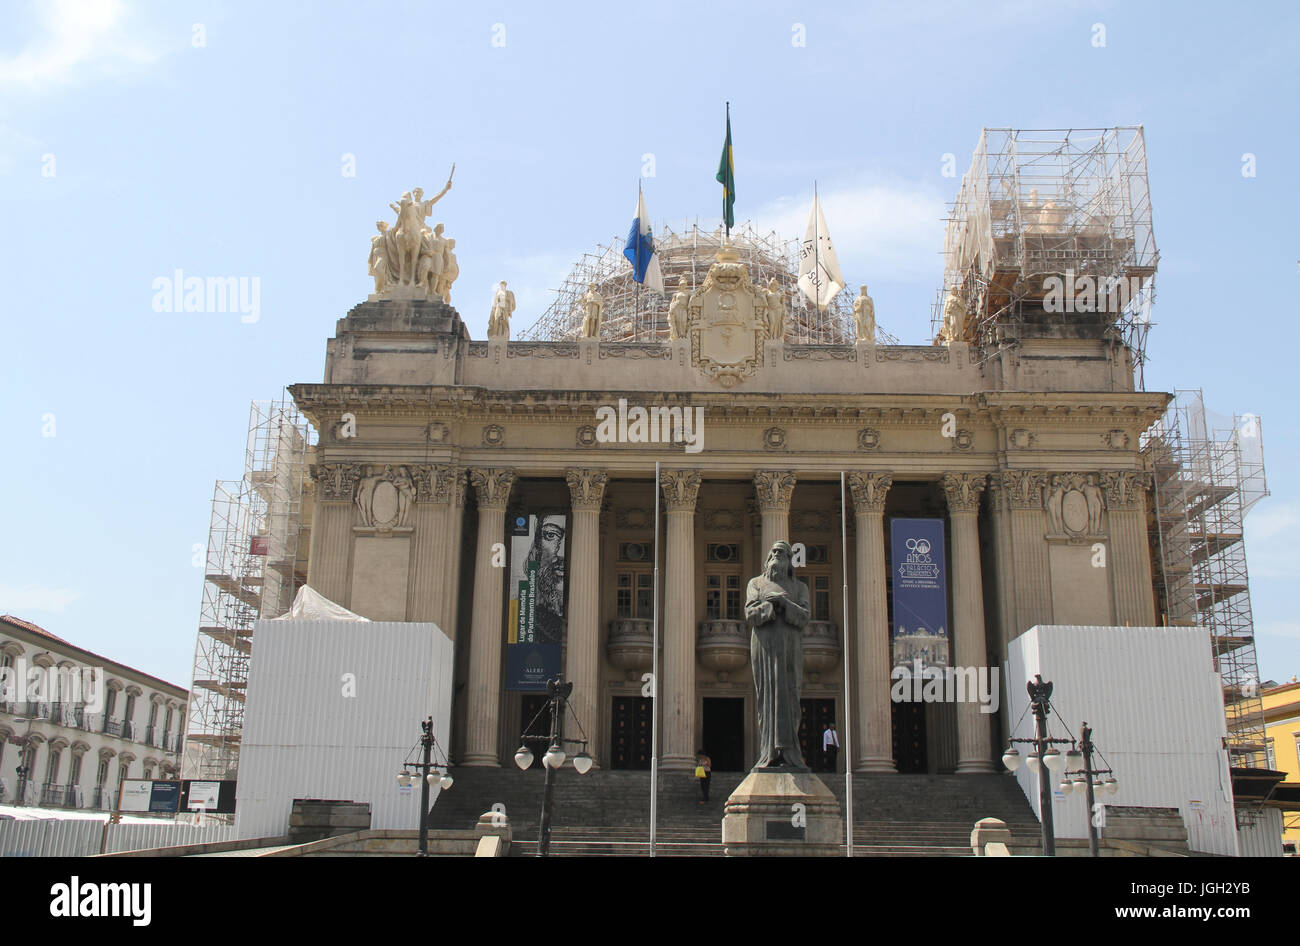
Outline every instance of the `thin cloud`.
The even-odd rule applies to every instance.
[[[32,4],[34,29],[26,46],[13,56],[0,59],[0,85],[35,88],[70,84],[118,74],[152,64],[161,57],[162,48],[133,17],[133,11],[121,0],[54,0]]]
[[[900,180],[833,184],[819,188],[820,201],[845,277],[865,282],[886,277],[899,280],[932,279],[937,285],[942,271],[941,253],[944,233],[945,199],[938,189]],[[785,238],[803,238],[808,219],[812,194],[778,198],[754,214],[755,223],[761,231],[774,230]]]
[[[1290,620],[1280,620],[1276,621],[1257,621],[1255,625],[1255,637],[1269,637],[1295,639],[1300,638],[1300,621]]]
[[[1264,502],[1250,514],[1245,523],[1247,562],[1251,578],[1300,578],[1300,555],[1296,550],[1294,538],[1300,528],[1300,502],[1281,503]]]
[[[21,587],[7,586],[0,586],[0,612],[13,614],[19,616],[32,612],[62,613],[74,601],[82,597],[82,592],[73,589],[32,586]]]

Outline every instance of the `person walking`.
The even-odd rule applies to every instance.
[[[834,773],[837,769],[837,757],[839,749],[839,743],[834,723],[829,723],[825,729],[823,736],[823,744],[822,748],[825,771]]]
[[[698,804],[704,804],[708,802],[709,786],[711,775],[711,759],[702,748],[697,750],[696,759],[695,776],[699,782],[702,796]]]

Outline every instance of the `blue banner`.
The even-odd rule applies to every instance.
[[[151,791],[148,811],[162,813],[175,813],[179,811],[180,801],[181,785],[180,781],[153,781]]]
[[[529,692],[545,691],[547,680],[561,675],[561,656],[566,627],[565,603],[566,589],[566,517],[562,515],[520,515],[511,523],[510,604],[507,620],[506,690]]]
[[[949,652],[944,521],[938,519],[890,518],[893,616],[892,640],[893,664],[913,671],[918,667],[946,667],[950,664]]]

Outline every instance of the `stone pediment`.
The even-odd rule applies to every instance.
[[[688,329],[692,365],[728,388],[751,376],[763,363],[763,343],[766,336],[765,312],[766,298],[752,285],[748,268],[724,250],[710,269],[703,284],[690,296]]]

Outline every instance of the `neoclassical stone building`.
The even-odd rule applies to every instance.
[[[436,297],[392,292],[353,307],[328,342],[323,383],[293,385],[292,396],[320,434],[313,468],[308,582],[323,595],[375,620],[436,621],[456,642],[452,759],[463,765],[507,765],[541,697],[511,687],[513,543],[534,516],[563,532],[549,560],[552,587],[563,594],[564,626],[559,660],[597,766],[648,767],[650,706],[644,676],[651,668],[656,490],[660,498],[661,765],[687,771],[703,745],[721,770],[754,764],[753,694],[742,595],[774,540],[802,543],[813,618],[805,631],[803,700],[814,757],[825,722],[852,723],[851,763],[856,771],[993,772],[1008,721],[971,703],[912,703],[892,701],[890,522],[897,516],[942,519],[946,538],[949,660],[958,667],[1001,666],[1007,642],[1035,624],[1150,625],[1158,623],[1148,536],[1149,485],[1138,438],[1164,412],[1169,396],[1135,390],[1132,351],[1098,324],[1043,330],[977,351],[964,340],[924,346],[802,344],[780,330],[779,299],[755,286],[745,265],[725,250],[702,263],[708,276],[680,299],[677,325],[647,341],[510,341],[498,327],[489,341],[471,340],[457,311]],[[672,442],[670,424],[697,417],[691,442]],[[647,426],[635,409],[664,409]],[[847,508],[841,508],[841,473],[846,474]]]

